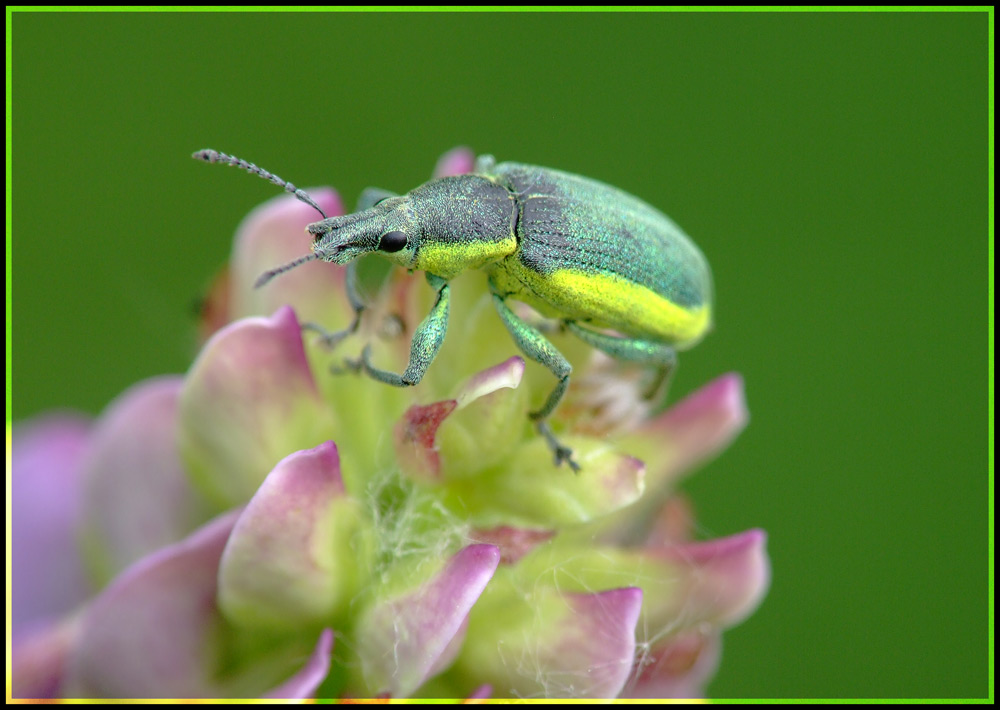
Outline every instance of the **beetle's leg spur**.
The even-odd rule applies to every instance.
[[[538,431],[546,440],[555,457],[556,466],[565,461],[575,471],[579,471],[580,467],[572,458],[572,450],[561,444],[551,431],[546,421],[562,399],[568,387],[572,366],[566,359],[542,334],[538,329],[524,322],[508,307],[501,296],[494,292],[493,296],[494,304],[503,322],[519,348],[526,356],[550,369],[559,380],[556,386],[540,409],[529,414],[530,418],[535,421]]]
[[[444,279],[427,273],[427,280],[437,292],[437,299],[430,313],[418,326],[411,342],[409,362],[405,371],[401,375],[374,367],[370,361],[371,349],[370,345],[365,347],[362,354],[361,365],[366,374],[379,381],[398,387],[411,386],[419,383],[436,356],[445,338],[449,314],[450,288]]]
[[[652,399],[664,389],[677,364],[676,351],[672,346],[659,342],[613,336],[589,330],[572,321],[566,321],[567,328],[577,337],[589,345],[616,359],[645,365],[656,369],[656,375],[645,394],[645,399]]]

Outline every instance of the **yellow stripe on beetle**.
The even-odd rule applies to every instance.
[[[517,244],[515,237],[500,240],[484,240],[455,243],[444,243],[429,241],[422,244],[411,267],[434,274],[449,280],[458,274],[471,268],[477,268],[502,259],[516,250]]]
[[[540,296],[550,308],[540,308],[545,315],[558,313],[558,317],[576,319],[601,327],[613,328],[626,335],[657,338],[681,348],[693,345],[707,333],[711,324],[711,308],[706,304],[693,309],[676,304],[644,286],[613,275],[562,269],[543,276],[520,269],[518,276],[530,278],[530,286],[536,296]]]

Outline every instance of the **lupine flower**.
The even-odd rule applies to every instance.
[[[690,541],[693,513],[674,489],[680,477],[725,448],[746,422],[741,378],[727,373],[659,415],[642,396],[642,376],[555,331],[550,337],[575,365],[574,384],[552,423],[583,469],[560,468],[526,416],[552,389],[552,374],[522,358],[492,308],[482,273],[455,278],[448,337],[422,384],[404,391],[370,380],[349,367],[366,342],[381,367],[403,369],[413,329],[429,309],[430,289],[418,278],[394,269],[374,291],[360,331],[331,351],[302,324],[343,328],[351,315],[340,266],[310,262],[255,291],[251,286],[260,272],[308,251],[311,208],[283,195],[254,210],[238,230],[227,276],[218,283],[206,313],[207,340],[187,374],[142,381],[116,399],[96,421],[62,413],[17,426],[12,443],[13,621],[13,693],[15,697],[618,697],[698,697],[718,666],[721,631],[750,615],[765,594],[770,574],[763,531],[754,530],[707,542]],[[437,175],[470,171],[472,154],[460,148],[441,159]],[[330,216],[343,213],[337,193],[323,188],[310,193]]]

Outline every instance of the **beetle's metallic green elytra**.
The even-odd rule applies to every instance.
[[[367,189],[355,214],[323,219],[306,227],[313,238],[312,253],[262,275],[257,286],[302,263],[318,259],[348,266],[347,289],[356,317],[346,330],[324,335],[331,344],[356,331],[364,306],[356,287],[355,259],[375,252],[405,268],[424,271],[438,296],[430,313],[414,333],[408,366],[401,375],[374,367],[365,348],[360,367],[373,378],[398,387],[418,384],[438,352],[446,334],[450,293],[448,280],[469,268],[486,271],[497,312],[523,354],[549,368],[559,381],[541,408],[530,415],[553,450],[557,464],[566,461],[578,471],[569,449],[559,443],[545,423],[566,392],[572,366],[538,329],[520,319],[505,302],[511,298],[529,304],[544,315],[561,320],[578,338],[612,356],[657,368],[662,382],[676,362],[675,351],[694,346],[711,327],[712,285],[709,267],[701,252],[673,221],[640,199],[599,181],[547,168],[514,163],[496,163],[491,156],[481,156],[471,174],[435,179],[402,195]],[[257,166],[214,150],[195,152],[194,158],[237,166],[268,179],[323,213],[307,194]]]

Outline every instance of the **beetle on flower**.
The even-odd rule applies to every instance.
[[[331,346],[356,329],[365,306],[358,292],[355,266],[359,257],[375,252],[408,269],[424,271],[436,297],[429,314],[414,333],[407,367],[402,375],[373,366],[367,347],[360,358],[364,371],[377,380],[400,388],[420,383],[445,339],[451,298],[450,280],[465,270],[485,269],[494,305],[521,352],[548,368],[559,380],[543,405],[529,415],[554,452],[557,465],[564,461],[578,471],[570,449],[558,441],[546,422],[566,393],[573,366],[538,329],[519,317],[507,304],[508,297],[521,301],[556,319],[581,340],[611,356],[657,368],[657,383],[665,383],[675,363],[675,349],[693,346],[710,328],[711,278],[706,260],[684,232],[665,215],[637,198],[601,182],[556,170],[514,163],[497,164],[491,155],[479,157],[472,173],[437,178],[401,196],[373,187],[365,191],[355,214],[328,218],[308,194],[253,164],[211,149],[194,153],[193,158],[237,166],[271,181],[319,211],[325,219],[307,226],[312,238],[312,253],[264,273],[257,286],[308,261],[321,260],[348,266],[346,288],[356,316],[346,330],[324,336]],[[622,335],[610,335],[593,328],[613,329]]]

